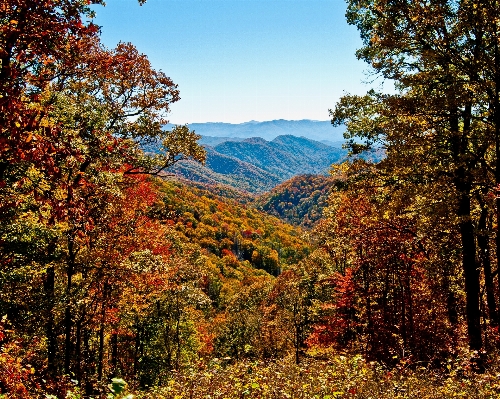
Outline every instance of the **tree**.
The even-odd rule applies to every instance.
[[[81,0],[29,1],[10,0],[0,5],[0,57],[2,61],[0,73],[0,259],[2,265],[2,285],[9,285],[18,296],[2,295],[1,310],[13,318],[12,323],[19,328],[42,324],[32,322],[39,307],[46,341],[46,374],[50,377],[75,372],[73,354],[79,356],[83,338],[88,349],[89,336],[81,332],[82,322],[88,320],[85,307],[78,309],[72,298],[81,288],[84,302],[89,293],[85,276],[92,275],[92,265],[111,266],[94,260],[95,243],[105,236],[111,223],[121,224],[116,213],[105,211],[107,205],[116,205],[128,186],[137,181],[125,176],[135,174],[157,174],[180,159],[188,157],[200,161],[204,161],[204,150],[195,142],[199,137],[184,126],[174,128],[170,133],[163,130],[170,104],[180,99],[177,87],[163,72],[154,70],[146,57],[138,52],[133,45],[121,43],[113,50],[106,49],[99,43],[98,28],[89,21],[93,14],[89,6],[102,2]],[[16,315],[19,309],[28,307],[32,303],[36,305],[26,315],[26,321]],[[152,144],[160,148],[156,153],[146,153],[143,149]],[[112,291],[105,289],[102,299],[107,304]],[[124,239],[131,231],[121,230]],[[62,346],[58,341],[61,334],[65,338]],[[140,212],[140,206],[136,204],[135,212]]]
[[[308,339],[309,345],[318,346],[352,347],[356,352],[363,351],[366,356],[390,363],[396,359],[407,358],[422,361],[436,360],[440,361],[450,355],[450,342],[456,342],[457,334],[448,327],[456,323],[448,307],[447,297],[456,294],[451,287],[447,261],[453,263],[457,256],[452,253],[457,245],[453,238],[456,233],[450,223],[445,224],[436,209],[430,210],[429,214],[412,212],[412,207],[418,209],[421,205],[410,192],[384,186],[384,179],[377,176],[375,167],[358,160],[358,165],[343,165],[338,168],[337,181],[323,219],[315,229],[321,248],[328,253],[332,263],[332,272],[318,283],[330,292],[329,297],[322,299],[321,316],[314,324],[314,330]],[[451,230],[447,250],[441,247],[445,238],[432,235],[439,227]],[[452,269],[454,277],[457,270]]]
[[[284,338],[292,344],[296,364],[300,364],[300,355],[305,346],[306,332],[309,323],[311,302],[310,293],[307,292],[307,282],[305,277],[299,274],[296,270],[291,269],[285,271],[279,275],[274,284],[273,289],[269,295],[269,302],[276,306],[274,318],[275,323],[267,323],[276,328],[276,330],[270,330],[282,339]],[[277,340],[278,337],[271,337],[271,340]]]
[[[35,105],[40,103],[41,93],[54,79],[73,75],[90,42],[97,37],[98,27],[91,23],[83,23],[84,18],[92,15],[88,1],[26,1],[10,0],[2,3],[0,10],[1,31],[0,42],[0,100],[1,156],[0,179],[4,187],[7,169],[18,163],[22,163],[28,158],[33,159],[43,157],[44,142],[36,144],[32,141],[32,134],[39,126],[40,118],[44,111]],[[101,3],[95,0],[94,4]]]
[[[477,261],[479,244],[484,254],[487,242],[477,243],[478,219],[475,208],[491,203],[487,195],[497,183],[498,135],[498,74],[497,22],[492,16],[498,14],[497,2],[445,1],[427,2],[354,0],[348,2],[347,21],[357,26],[363,40],[363,47],[358,52],[358,57],[367,61],[383,77],[394,81],[398,94],[382,95],[372,92],[363,97],[345,96],[332,114],[334,124],[346,122],[349,138],[360,137],[363,143],[352,139],[351,146],[354,151],[371,148],[377,143],[386,149],[386,159],[380,164],[380,172],[394,185],[401,181],[411,182],[419,187],[418,195],[424,196],[431,205],[435,191],[428,191],[429,187],[439,187],[450,194],[445,201],[461,236],[460,249],[466,297],[466,310],[470,349],[479,350],[483,347],[480,319],[480,275]],[[488,277],[486,283],[491,286],[492,275],[489,262],[484,257],[481,266]],[[495,323],[495,306],[490,295],[490,312]],[[496,257],[497,268],[499,252],[497,246]],[[498,203],[494,211],[498,216]]]

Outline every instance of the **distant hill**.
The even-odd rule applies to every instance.
[[[298,174],[312,173],[313,174],[326,174],[331,164],[336,163],[344,159],[347,153],[345,150],[328,146],[322,143],[301,137],[288,135],[277,137],[271,141],[267,141],[261,138],[252,138],[237,142],[231,141],[227,141],[213,147],[217,153],[236,158],[242,161],[253,165],[278,177],[281,182],[286,180]]]
[[[202,166],[192,162],[179,162],[170,171],[184,178],[194,181],[209,184],[221,183],[251,193],[259,194],[265,192],[296,175],[303,174],[327,174],[331,165],[342,161],[347,156],[347,151],[339,148],[334,148],[320,142],[290,135],[276,137],[271,142],[259,137],[250,138],[239,141],[225,141],[214,146],[205,146],[207,151],[207,160],[206,165]]]
[[[206,136],[201,136],[201,138],[198,142],[202,145],[209,146],[215,146],[219,144],[223,143],[227,141],[242,141],[245,139],[241,138],[226,137]]]
[[[323,209],[327,203],[328,196],[332,187],[333,178],[319,175],[300,175],[292,178],[277,186],[273,190],[258,197],[254,205],[258,209],[280,218],[288,223],[301,226],[306,228],[310,228],[320,219]]]
[[[203,123],[195,123],[189,124],[189,128],[193,130],[198,134],[204,136],[232,138],[230,139],[241,138],[260,137],[270,141],[281,135],[292,135],[318,141],[339,142],[344,142],[343,133],[344,127],[333,127],[330,121],[296,120],[273,120],[271,121],[259,122],[253,121],[237,124],[213,122]],[[210,145],[214,144],[206,143]]]

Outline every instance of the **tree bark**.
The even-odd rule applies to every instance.
[[[64,369],[65,373],[69,375],[71,371],[70,369],[72,352],[72,341],[71,337],[72,327],[72,307],[71,303],[72,287],[72,280],[75,270],[75,260],[76,256],[73,237],[68,237],[68,249],[67,276],[66,293],[65,308],[65,317],[64,321],[65,333],[65,352]]]
[[[458,215],[460,219],[459,226],[461,235],[462,253],[462,261],[465,280],[466,302],[467,329],[470,349],[479,351],[482,347],[482,341],[480,319],[480,285],[479,278],[480,276],[476,261],[476,249],[474,232],[474,228],[471,217],[471,204],[470,195],[466,192],[460,192]]]
[[[488,210],[484,204],[482,208],[478,226],[479,234],[478,232],[477,242],[479,249],[481,264],[484,271],[484,279],[486,294],[486,298],[490,323],[493,327],[498,325],[498,318],[496,301],[494,291],[494,284],[491,266],[490,252],[489,237],[487,233],[487,224]]]
[[[53,311],[54,307],[55,275],[55,270],[53,266],[48,266],[45,277],[44,286],[45,296],[47,301],[46,318],[46,325],[45,325],[47,341],[47,371],[50,376],[55,376],[56,370],[56,355],[57,341],[54,323],[54,316]]]
[[[118,355],[118,334],[115,329],[112,334],[111,341],[111,364],[112,368],[111,372],[113,377],[117,376]]]
[[[104,346],[105,321],[106,309],[107,298],[108,290],[108,282],[104,283],[102,302],[101,307],[100,324],[98,338],[98,352],[97,377],[98,381],[102,381],[103,375]]]

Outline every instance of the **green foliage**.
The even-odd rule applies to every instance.
[[[113,378],[108,386],[108,387],[111,392],[111,394],[107,396],[111,399],[132,399],[135,397],[131,394],[126,394],[126,389],[128,384],[122,379],[120,378]]]

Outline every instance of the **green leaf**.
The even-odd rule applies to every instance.
[[[127,385],[127,384],[123,379],[119,378],[113,378],[111,384],[108,385],[108,386],[113,393],[114,395],[118,395],[124,391]]]

